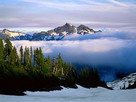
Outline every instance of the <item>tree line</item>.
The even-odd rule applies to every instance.
[[[105,83],[106,82],[101,81],[99,75],[98,71],[94,69],[89,70],[88,68],[84,68],[80,71],[77,71],[77,68],[71,64],[67,64],[62,58],[60,53],[56,56],[58,57],[50,58],[50,56],[46,57],[44,55],[41,48],[37,48],[33,49],[32,47],[25,47],[24,49],[22,45],[19,50],[18,52],[16,48],[16,47],[12,45],[12,44],[9,39],[4,40],[0,39],[0,93],[15,94],[17,94],[23,91],[28,90],[32,91],[41,90],[45,90],[45,91],[57,89],[61,89],[60,85],[61,86],[70,87],[76,88],[76,84],[79,84],[85,87],[93,87],[102,86],[107,87]]]

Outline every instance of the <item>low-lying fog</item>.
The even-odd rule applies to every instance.
[[[43,53],[47,56],[49,55],[53,57],[54,56],[55,56],[59,53],[61,53],[62,57],[69,63],[70,62],[78,64],[82,64],[89,65],[94,66],[92,67],[103,69],[102,72],[106,74],[103,74],[102,79],[106,80],[107,81],[112,80],[116,78],[115,73],[116,72],[126,73],[135,72],[136,70],[136,32],[132,32],[113,30],[106,30],[102,32],[90,35],[83,35],[83,36],[75,34],[65,37],[64,40],[58,41],[12,41],[13,45],[15,45],[18,49],[21,45],[25,46],[29,46],[27,47],[33,46],[34,48],[39,47],[40,47],[43,49]]]

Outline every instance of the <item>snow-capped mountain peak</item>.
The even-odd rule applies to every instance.
[[[69,23],[66,23],[65,25],[57,27],[51,30],[39,32],[40,33],[35,33],[33,36],[32,40],[60,40],[66,36],[68,35],[75,34],[82,35],[89,34],[93,34],[97,32],[98,31],[95,31],[92,29],[84,25],[80,25],[79,27],[75,27],[75,26]]]

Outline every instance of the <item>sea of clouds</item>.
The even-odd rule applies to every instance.
[[[45,55],[46,56],[50,55],[52,57],[56,56],[60,52],[62,56],[69,64],[70,62],[78,64],[88,65],[92,66],[96,68],[100,68],[104,74],[103,74],[102,78],[107,81],[112,80],[114,80],[116,78],[116,74],[114,74],[118,72],[123,73],[127,73],[136,72],[136,32],[134,31],[123,31],[107,29],[102,32],[101,32],[94,34],[84,35],[82,36],[77,34],[73,34],[65,37],[63,40],[59,41],[12,41],[13,45],[14,45],[19,49],[21,45],[25,47],[26,46],[30,47],[31,46],[34,48],[41,47],[43,50],[43,52]]]

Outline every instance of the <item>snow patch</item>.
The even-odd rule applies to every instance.
[[[108,86],[113,88],[114,89],[119,89],[126,88],[130,85],[133,85],[136,80],[136,73],[133,73],[119,80],[116,80],[112,82],[107,83]]]

